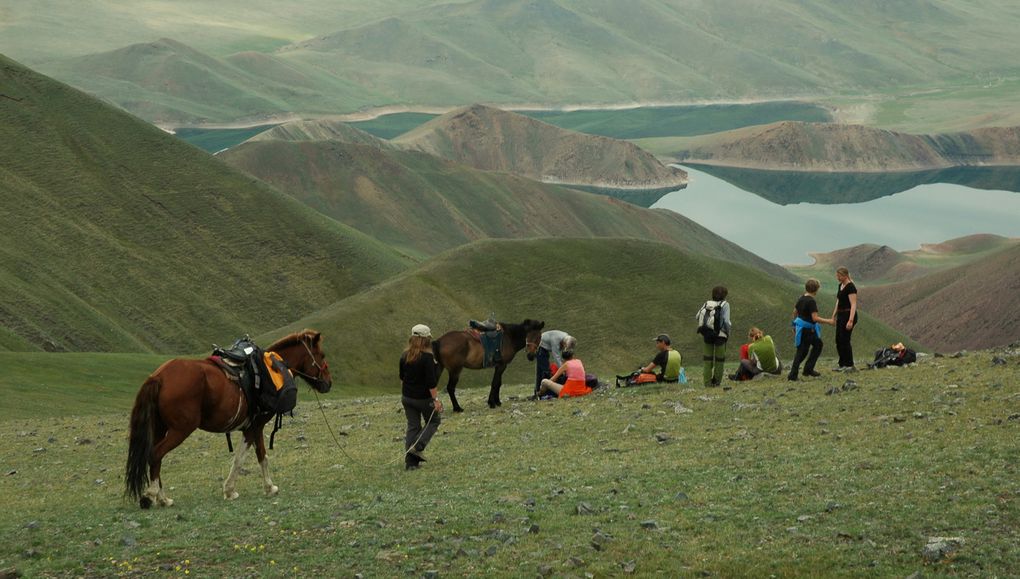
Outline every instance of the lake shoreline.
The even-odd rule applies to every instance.
[[[655,156],[659,161],[670,166],[703,166],[778,172],[785,172],[823,175],[828,174],[905,174],[919,172],[937,171],[958,168],[1005,168],[1020,167],[1020,163],[950,164],[908,166],[893,168],[860,169],[854,168],[819,168],[805,169],[801,167],[784,165],[770,165],[754,163],[737,163],[698,159],[680,159],[668,156]]]
[[[775,98],[673,101],[655,101],[597,104],[572,103],[556,105],[539,103],[478,103],[514,112],[564,112],[587,111],[618,111],[642,108],[690,107],[721,105],[747,105],[767,103],[796,102],[804,102],[819,106],[834,114],[834,107],[813,99],[825,98],[825,95],[804,95]],[[412,113],[441,115],[468,104],[452,106],[423,106],[388,105],[348,113],[309,115],[291,113],[280,115],[271,115],[257,119],[220,123],[200,123],[196,124],[162,123],[157,122],[152,124],[171,134],[180,129],[242,129],[301,120],[324,120],[344,122],[363,122],[394,114]]]

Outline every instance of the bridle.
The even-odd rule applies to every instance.
[[[323,382],[322,375],[328,368],[328,363],[324,362],[320,365],[316,359],[312,351],[307,342],[303,339],[299,340],[306,350],[312,362],[313,367],[317,369],[317,374],[314,376],[296,369],[291,369],[291,371],[301,376],[310,381],[321,383]]]

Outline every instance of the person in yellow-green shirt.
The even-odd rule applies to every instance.
[[[749,380],[762,373],[780,375],[783,369],[774,344],[772,337],[764,334],[762,330],[756,327],[752,327],[747,335],[750,341],[748,348],[748,359],[742,359],[737,372],[729,377],[733,380]]]
[[[672,349],[670,337],[666,334],[660,334],[655,339],[656,345],[659,351],[650,363],[640,370],[644,373],[651,373],[654,368],[659,367],[660,371],[657,375],[658,382],[677,383],[681,372],[681,354],[676,350]]]

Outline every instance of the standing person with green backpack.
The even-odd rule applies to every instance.
[[[697,332],[702,335],[704,342],[704,382],[706,386],[718,386],[722,383],[726,353],[726,343],[731,330],[730,305],[726,300],[728,293],[727,287],[717,285],[712,291],[712,299],[705,302],[696,315],[698,326]]]

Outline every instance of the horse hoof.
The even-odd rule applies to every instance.
[[[224,498],[229,501],[236,500],[239,496],[239,495],[236,491],[228,493],[224,493]]]
[[[273,496],[277,495],[279,491],[279,487],[275,485],[272,485],[266,488],[266,492],[267,496]]]
[[[151,498],[147,497],[142,497],[139,501],[141,510],[142,509],[148,509],[152,506],[152,502]]]
[[[463,408],[459,407],[454,407],[454,409],[453,409],[455,413],[460,413],[464,412]]]

